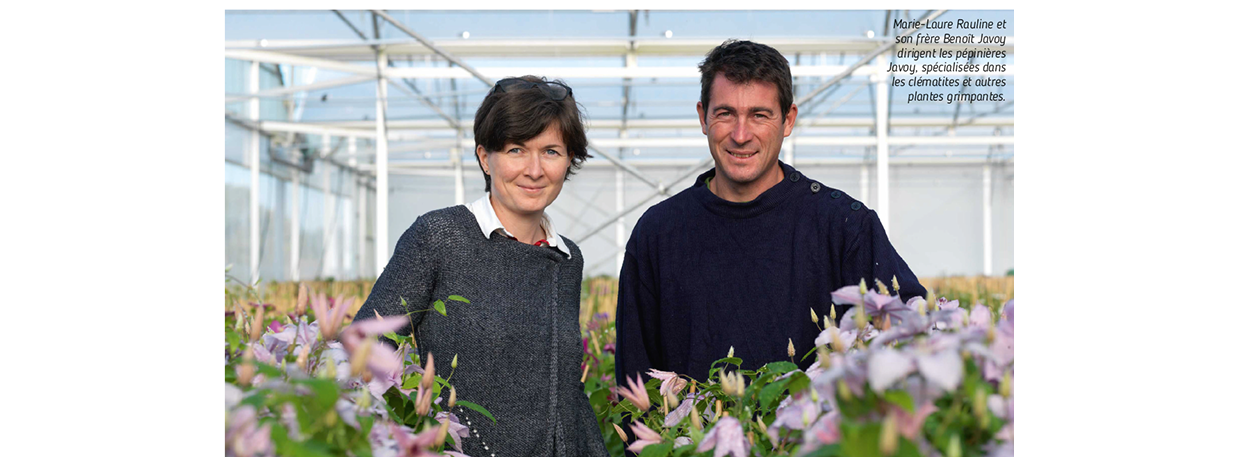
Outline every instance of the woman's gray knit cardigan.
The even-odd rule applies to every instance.
[[[429,351],[434,354],[437,375],[447,378],[453,355],[460,356],[451,381],[457,388],[457,398],[479,404],[496,417],[496,422],[459,405],[452,410],[469,429],[469,436],[462,439],[464,453],[471,456],[607,456],[608,452],[580,380],[583,349],[578,321],[583,264],[580,248],[566,238],[561,239],[571,251],[571,259],[557,249],[524,244],[502,236],[484,237],[474,216],[466,207],[459,205],[423,214],[399,239],[393,255],[354,320],[373,317],[376,311],[384,317],[402,315],[411,310],[410,322],[423,364]],[[436,299],[446,302],[446,316],[429,309]],[[469,303],[448,300],[453,294],[468,299]],[[410,325],[397,333],[408,336]],[[401,307],[402,296],[409,307]]]

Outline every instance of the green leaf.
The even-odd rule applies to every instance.
[[[790,362],[784,361],[775,362],[769,363],[765,366],[768,370],[770,372],[781,375],[792,371],[798,369],[796,365]]]
[[[610,394],[610,389],[604,388],[596,391],[591,394],[589,398],[591,405],[598,407],[609,406],[608,398]]]
[[[797,373],[790,376],[786,381],[788,382],[786,386],[788,390],[789,394],[795,394],[810,386],[812,382],[808,375],[801,373]]]
[[[830,445],[825,445],[808,454],[808,456],[815,457],[836,457],[840,456],[840,444],[828,444]],[[805,455],[803,452],[798,455]]]
[[[722,358],[713,362],[710,367],[714,368],[721,363],[725,363],[732,364],[739,367],[743,361],[738,357],[732,357],[730,358]]]
[[[642,450],[638,457],[667,457],[673,448],[673,443],[664,442],[664,443],[649,445],[642,449]]]
[[[775,400],[785,390],[789,380],[786,379],[763,387],[759,394],[759,401],[762,408],[765,409],[769,407]]]
[[[436,300],[433,306],[434,310],[440,313],[441,315],[446,316],[446,308],[444,302],[441,300]]]
[[[672,456],[690,456],[697,447],[697,444],[688,444],[674,449]]]
[[[276,367],[262,362],[255,361],[256,366],[259,373],[267,376],[273,378],[278,378],[283,377],[284,374],[283,371]]]
[[[450,301],[451,300],[462,302],[468,304],[471,302],[467,299],[458,295],[451,295],[448,297]]]
[[[339,396],[339,388],[334,380],[324,379],[308,379],[298,381],[309,387],[315,395],[310,401],[320,411],[328,410],[333,408]]]
[[[384,337],[388,338],[394,342],[398,342],[399,341],[396,335],[392,332],[386,332],[385,334],[384,332]]]
[[[812,355],[816,354],[817,348],[812,348],[805,354],[804,354],[800,361],[803,361],[807,359]]]
[[[906,410],[910,414],[914,414],[915,411],[913,398],[906,391],[893,389],[891,390],[887,390],[882,396],[883,399],[888,402],[896,405]]]
[[[237,333],[235,329],[226,326],[226,339],[229,349],[230,353],[235,353],[240,346],[241,340],[239,333]]]
[[[881,423],[868,423],[860,426],[850,426],[847,424],[841,426],[841,435],[842,455],[853,457],[872,457],[883,456],[879,450],[879,442],[881,430]]]
[[[905,457],[918,457],[922,456],[918,447],[914,442],[902,437],[900,437],[897,451],[894,456]]]
[[[464,400],[458,399],[457,404],[473,410],[480,413],[490,419],[494,424],[496,420],[491,413],[481,406],[477,404]]]

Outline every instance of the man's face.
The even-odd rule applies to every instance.
[[[786,118],[781,115],[777,88],[773,83],[754,81],[744,84],[732,83],[722,72],[715,75],[710,94],[710,107],[703,107],[700,101],[697,108],[703,133],[708,136],[709,147],[716,166],[716,181],[721,181],[715,191],[723,198],[742,198],[734,201],[749,201],[782,180],[783,173],[777,162],[783,138],[791,134],[797,111],[795,104],[791,106]]]

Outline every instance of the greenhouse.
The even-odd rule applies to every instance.
[[[946,95],[999,92],[1006,100],[954,104],[908,101],[917,88],[888,86],[889,66],[925,62],[896,53],[939,45],[887,46],[902,30],[892,30],[893,18],[909,23],[935,11],[756,11],[716,12],[638,11],[390,12],[390,20],[366,11],[232,11],[225,15],[225,100],[226,262],[241,279],[290,280],[375,278],[401,235],[424,212],[474,200],[483,194],[482,174],[473,155],[473,114],[495,79],[531,74],[562,80],[571,86],[586,116],[592,157],[565,185],[562,197],[547,209],[563,235],[579,244],[587,262],[586,275],[617,275],[628,234],[645,209],[691,185],[694,177],[712,167],[694,107],[698,98],[699,64],[708,51],[728,38],[750,39],[777,48],[790,62],[800,115],[781,152],[781,160],[876,209],[893,243],[913,270],[923,276],[1002,275],[1013,268],[1014,99],[1014,36],[999,47],[1005,58],[961,60],[1006,65],[1006,71],[977,72],[1006,86],[938,88]],[[945,11],[936,21],[1011,21],[1011,12]],[[967,52],[970,44],[942,46]]]
[[[447,11],[359,10],[278,11],[225,11],[225,454],[229,456],[725,456],[1010,456],[1014,455],[1014,13],[1009,10],[786,10],[742,11],[598,10]]]

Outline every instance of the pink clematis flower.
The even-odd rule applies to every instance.
[[[931,320],[937,330],[953,330],[963,328],[967,321],[965,311],[959,307],[959,300],[947,301],[945,297],[937,300],[938,311],[931,313]]]
[[[856,340],[858,333],[857,329],[847,330],[843,330],[834,326],[829,326],[821,332],[815,340],[815,346],[831,345],[834,352],[844,352],[851,349]],[[835,336],[838,336],[843,349],[835,349]]]
[[[776,418],[769,426],[767,431],[772,439],[779,439],[779,428],[787,428],[791,430],[804,430],[818,418],[821,412],[821,404],[813,401],[807,392],[802,392],[786,400],[776,411]]]
[[[838,411],[832,411],[821,417],[803,432],[803,439],[801,452],[808,453],[812,452],[822,446],[838,443],[841,439],[840,426],[840,416]]]
[[[365,359],[367,367],[373,376],[384,376],[388,377],[397,376],[404,370],[403,356],[398,355],[395,350],[385,342],[374,341],[375,336],[389,332],[393,332],[406,324],[409,319],[404,316],[396,316],[380,319],[374,318],[353,323],[340,334],[340,343],[350,355],[350,362],[356,359]],[[361,345],[368,340],[373,341],[366,356],[362,356],[364,347]],[[399,380],[397,377],[384,380]]]
[[[695,452],[702,453],[713,448],[715,457],[730,455],[736,457],[747,457],[750,446],[745,436],[740,422],[732,416],[724,416],[715,425],[703,438]]]
[[[465,437],[469,437],[469,431],[468,427],[460,423],[456,415],[449,412],[440,412],[434,417],[440,424],[449,423],[448,434],[453,439],[453,445],[460,449],[462,445],[461,438]]]
[[[668,427],[675,426],[691,413],[692,407],[695,404],[702,401],[706,396],[695,393],[688,393],[676,409],[668,412],[662,425]]]
[[[316,316],[316,320],[321,330],[323,337],[327,340],[335,340],[343,322],[345,314],[352,305],[354,299],[351,297],[338,304],[333,308],[323,293],[319,293],[314,299],[311,304]]]
[[[877,393],[881,393],[893,384],[914,371],[916,367],[913,359],[902,351],[888,348],[879,348],[870,354],[867,364],[867,378],[871,388]]]
[[[271,424],[264,424],[260,427],[256,410],[253,406],[243,405],[228,414],[226,434],[226,456],[269,456],[274,454],[274,445],[270,438]]]
[[[633,432],[637,438],[626,450],[639,454],[646,446],[660,443],[664,440],[661,435],[640,422],[637,422],[631,426]]]
[[[415,457],[438,456],[434,450],[435,440],[437,436],[438,429],[434,426],[416,435],[412,435],[412,430],[405,426],[398,426],[391,422],[387,422],[390,425],[386,431],[395,440],[397,456]]]
[[[678,377],[675,372],[660,371],[652,368],[646,373],[651,377],[663,381],[658,392],[663,395],[677,394],[686,387],[687,383],[685,379]]]
[[[908,439],[918,439],[925,420],[929,415],[937,411],[939,409],[932,403],[928,401],[917,407],[917,412],[911,414],[899,406],[894,407],[897,429],[902,436]]]
[[[632,402],[640,411],[647,411],[651,405],[648,394],[645,388],[642,379],[639,374],[636,382],[631,378],[626,376],[627,383],[627,387],[616,387],[616,391],[617,395]]]
[[[970,310],[968,326],[980,328],[984,330],[989,328],[993,323],[993,316],[988,306],[977,304]]]

